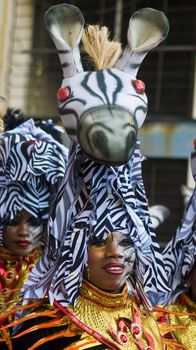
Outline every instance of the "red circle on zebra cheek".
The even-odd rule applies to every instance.
[[[67,100],[69,98],[70,94],[70,89],[67,87],[63,88],[60,88],[57,92],[57,99],[62,102]]]
[[[143,81],[141,80],[132,80],[132,84],[135,90],[139,93],[143,93],[145,90],[145,85]]]

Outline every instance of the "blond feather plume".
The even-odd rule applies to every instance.
[[[84,49],[87,53],[93,62],[95,66],[96,70],[108,69],[113,67],[117,61],[121,53],[121,44],[117,42],[109,40],[109,33],[108,28],[104,26],[102,28],[98,25],[89,25],[85,30],[83,34],[82,40]]]

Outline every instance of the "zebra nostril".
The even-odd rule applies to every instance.
[[[131,131],[130,136],[130,141],[131,145],[135,144],[136,140],[136,132],[135,131]]]
[[[104,132],[100,130],[99,131],[95,131],[92,137],[92,143],[95,147],[95,148],[99,149],[100,152],[105,154],[107,156],[109,155],[107,149],[108,151],[108,141],[106,136]]]

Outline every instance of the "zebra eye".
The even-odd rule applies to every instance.
[[[69,98],[70,94],[70,89],[67,87],[63,87],[65,88],[60,88],[57,92],[57,99],[60,101],[65,101]]]
[[[143,81],[141,80],[132,80],[132,84],[133,86],[136,91],[136,92],[141,93],[143,93],[145,90],[145,85]]]

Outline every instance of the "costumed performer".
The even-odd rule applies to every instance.
[[[21,288],[26,281],[29,273],[43,252],[46,236],[46,223],[49,216],[49,210],[52,199],[56,192],[65,172],[67,161],[67,149],[40,128],[35,127],[33,119],[30,119],[16,128],[1,134],[0,139],[0,314],[3,315],[14,307],[18,301]]]
[[[167,275],[171,291],[164,300],[160,300],[160,304],[165,306],[164,311],[156,308],[160,323],[164,324],[168,323],[172,325],[185,326],[185,330],[177,329],[173,330],[170,337],[181,343],[189,349],[192,350],[196,349],[196,189],[194,189],[191,197],[186,204],[182,221],[174,236],[164,249],[163,256]],[[194,180],[196,180],[196,154],[195,150],[191,154],[190,163]]]
[[[144,84],[135,78],[140,64],[148,51],[157,45],[166,37],[168,30],[168,21],[162,12],[149,8],[138,11],[131,17],[128,33],[128,45],[120,58],[114,55],[116,48],[113,43],[108,47],[107,29],[90,26],[82,39],[89,42],[89,52],[99,46],[93,57],[97,57],[97,71],[83,72],[78,48],[83,30],[83,17],[79,9],[69,4],[54,5],[46,14],[46,24],[56,44],[62,64],[65,79],[58,93],[59,107],[63,122],[71,140],[70,154],[65,176],[54,205],[49,222],[49,239],[44,253],[30,274],[28,280],[23,289],[23,300],[18,317],[12,324],[15,328],[12,338],[14,349],[20,348],[22,343],[28,349],[64,349],[83,349],[87,348],[108,349],[163,349],[164,347],[158,327],[152,315],[149,294],[155,295],[168,289],[158,245],[152,228],[141,173],[141,157],[137,135],[137,130],[144,121],[147,110],[147,100],[144,91]],[[107,51],[107,65],[104,60],[104,50]],[[89,33],[94,33],[95,41]],[[116,65],[111,57],[117,60]],[[22,328],[17,328],[22,322]]]

